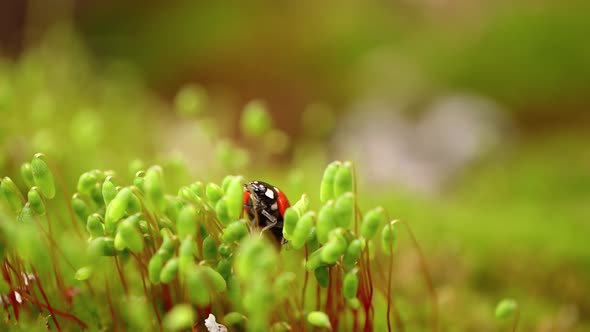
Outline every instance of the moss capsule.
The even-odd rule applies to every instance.
[[[46,198],[51,199],[55,197],[55,184],[53,175],[48,165],[43,159],[43,154],[37,153],[33,158],[31,162],[31,169],[35,185],[39,188],[42,193]]]
[[[327,201],[318,213],[317,222],[316,228],[317,236],[319,243],[324,244],[328,241],[329,234],[333,229],[337,227],[336,220],[336,216],[333,201]]]
[[[335,198],[334,189],[334,182],[336,174],[338,170],[342,165],[340,161],[334,161],[327,166],[324,172],[322,180],[320,186],[320,199],[322,203],[326,203],[326,202]]]
[[[182,239],[186,238],[186,236],[191,235],[193,236],[196,235],[197,227],[197,212],[195,208],[191,205],[186,205],[179,211],[178,218],[176,224],[176,228],[178,237]]]
[[[46,211],[45,204],[37,188],[38,187],[33,187],[29,190],[28,195],[28,201],[31,207],[36,214],[41,216],[45,214]]]
[[[165,284],[166,284],[172,281],[176,276],[178,272],[178,259],[177,257],[173,257],[165,263],[160,273],[160,281]]]
[[[385,211],[382,207],[378,207],[372,210],[371,210],[364,215],[363,221],[360,228],[360,232],[361,236],[368,240],[372,239],[382,225],[386,222],[386,218]]]

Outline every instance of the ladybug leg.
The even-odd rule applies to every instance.
[[[276,217],[271,215],[268,211],[264,210],[261,211],[261,213],[272,223],[268,226],[271,226],[271,227],[277,224],[277,220],[278,221]],[[266,228],[265,229],[269,227],[264,227]]]
[[[271,222],[261,230],[261,233],[267,230],[276,226],[278,221],[276,217],[271,215],[270,213],[265,210],[261,210],[262,214]]]

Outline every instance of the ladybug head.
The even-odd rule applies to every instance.
[[[278,196],[275,188],[271,185],[267,183],[260,181],[251,181],[253,182],[243,185],[250,194],[255,202],[255,204],[258,208],[263,209],[272,208],[276,209],[276,204]]]

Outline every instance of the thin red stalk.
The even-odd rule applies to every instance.
[[[57,267],[58,265],[57,259],[56,259],[55,255],[55,251],[53,250],[54,246],[50,246],[50,256],[52,263],[52,265],[56,282],[59,289],[65,289],[65,287],[60,275]],[[48,227],[49,234],[49,238],[53,238],[53,233],[51,225],[52,223],[49,211],[47,211],[46,216]]]
[[[57,250],[59,254],[63,257],[63,259],[68,266],[74,271],[76,271],[76,269],[73,264],[69,260],[65,254],[57,245],[55,241],[52,236],[48,233],[48,231],[44,229],[40,223],[37,223],[38,228],[42,231],[45,236],[49,241],[51,246]],[[49,220],[48,218],[48,222],[49,224]]]
[[[39,306],[53,312],[53,314],[58,315],[75,322],[83,329],[87,329],[88,325],[84,322],[75,316],[66,312],[61,311],[54,308],[51,308],[46,304],[40,302],[36,299],[26,294],[21,296],[29,301],[34,303]]]
[[[358,322],[358,310],[352,309],[353,317],[353,332],[357,332],[359,327]]]
[[[51,306],[49,302],[48,298],[42,286],[41,280],[34,267],[31,267],[34,275],[36,284],[45,302],[50,313],[50,315],[58,331],[62,331],[59,324],[56,318],[54,313],[55,311]]]
[[[114,308],[112,302],[111,298],[110,291],[107,279],[105,277],[105,289],[107,301],[112,320],[113,327],[113,331],[117,331],[117,321]]]
[[[115,264],[117,268],[118,275],[124,290],[126,296],[128,297],[129,295],[126,279],[123,273],[120,265],[117,256],[114,257],[115,260]]]
[[[320,310],[321,302],[321,289],[319,284],[316,284],[316,310],[318,311]]]
[[[389,248],[389,264],[388,268],[387,289],[387,324],[388,332],[391,332],[391,322],[390,315],[392,298],[391,297],[391,292],[393,268],[393,241],[390,241]]]
[[[426,260],[422,252],[417,240],[414,235],[408,223],[404,221],[402,221],[411,239],[419,258],[421,268],[429,293],[431,301],[432,309],[432,319],[431,323],[432,327],[432,331],[439,331],[438,314],[438,300],[437,295],[430,273],[426,264]]]
[[[387,315],[388,323],[388,328],[390,325],[390,318],[389,313],[391,308],[395,321],[396,327],[398,331],[404,331],[405,329],[403,322],[394,302],[392,291],[393,267],[393,243],[390,243],[390,255],[389,260],[388,279],[387,277],[388,283],[387,293],[388,303]]]
[[[371,270],[370,259],[370,253],[368,245],[364,253],[364,257],[366,266],[367,280],[368,286],[367,293],[367,297],[365,305],[365,322],[364,331],[372,331],[373,329],[372,301],[373,295],[373,287]]]
[[[18,303],[14,297],[14,296],[7,295],[8,300],[9,300],[14,312],[14,314],[16,321],[18,321],[20,316],[20,312],[18,307]],[[9,267],[14,270],[10,264],[7,259],[5,259],[3,269],[5,273],[5,277],[8,278],[8,282],[12,287],[12,279],[10,278],[10,274],[8,271],[8,267]]]
[[[153,283],[150,287],[151,289],[152,307],[153,305],[154,312],[158,321],[159,330],[162,331],[162,324],[161,319],[157,305],[156,300],[156,296],[154,296],[154,288]],[[144,282],[144,288],[145,286],[145,280]]]
[[[332,304],[332,296],[333,298],[332,289],[332,283],[333,285],[332,276],[333,272],[332,271],[332,267],[329,268],[328,286],[327,290],[325,308],[324,312],[330,317],[330,320],[332,320],[332,312],[331,308]]]
[[[301,312],[304,312],[305,306],[306,292],[308,281],[308,272],[306,268],[305,271],[304,282],[301,295]],[[305,245],[305,261],[309,260],[308,259],[308,247],[309,246]]]
[[[57,181],[64,196],[65,202],[68,202],[69,200],[68,196],[67,187],[65,183],[61,174],[56,167],[51,167],[52,171],[56,175]],[[77,219],[74,214],[71,204],[67,204],[69,213],[70,214],[70,218],[74,227],[74,229],[80,239],[83,239],[83,236],[79,227]]]

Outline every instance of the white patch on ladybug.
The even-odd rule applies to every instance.
[[[271,199],[274,199],[274,193],[271,189],[267,189],[265,193],[266,196]]]
[[[278,205],[276,202],[272,204],[271,207],[272,210],[276,210],[278,209]]]

